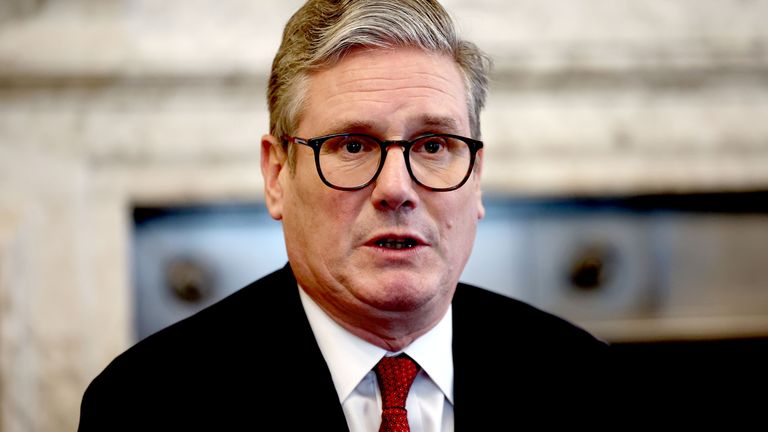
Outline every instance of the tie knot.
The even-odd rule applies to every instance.
[[[381,392],[383,408],[388,409],[396,408],[405,409],[405,403],[410,388],[420,368],[411,358],[404,354],[394,357],[383,357],[376,366],[375,369]]]

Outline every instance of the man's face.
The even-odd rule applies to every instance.
[[[479,184],[479,168],[483,153],[478,153],[477,166],[467,183],[456,191],[434,192],[417,185],[408,175],[401,146],[390,146],[383,169],[375,182],[364,189],[352,192],[335,190],[323,184],[316,171],[312,148],[297,144],[295,173],[290,172],[274,138],[267,136],[263,142],[263,166],[267,191],[267,204],[273,217],[282,220],[288,256],[299,283],[320,306],[345,327],[368,338],[367,332],[387,331],[423,334],[442,317],[451,301],[456,284],[472,249],[477,221],[484,215]],[[295,136],[307,138],[342,132],[364,133],[386,140],[410,139],[426,133],[448,133],[466,136],[470,134],[465,87],[460,72],[451,58],[414,49],[360,50],[352,52],[336,65],[311,75],[301,121]],[[382,246],[382,239],[415,240],[418,246],[398,249]]]

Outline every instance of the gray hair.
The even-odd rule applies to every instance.
[[[278,139],[295,131],[299,124],[306,93],[307,80],[311,71],[335,65],[349,50],[357,47],[380,48],[411,47],[452,56],[464,78],[467,96],[470,131],[474,138],[480,138],[480,112],[485,104],[491,60],[472,43],[459,39],[450,16],[436,0],[308,0],[289,20],[284,30],[282,42],[273,62],[268,88],[268,104],[270,115],[270,133]],[[289,149],[289,164],[293,165],[293,148]]]

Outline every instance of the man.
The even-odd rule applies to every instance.
[[[477,221],[484,216],[480,186],[483,156],[479,118],[486,94],[488,60],[474,45],[458,39],[446,11],[432,0],[310,0],[290,19],[273,65],[269,86],[270,133],[262,138],[262,164],[267,208],[283,225],[289,264],[200,313],[143,340],[114,361],[90,386],[83,399],[80,430],[151,429],[258,430],[276,425],[282,430],[404,430],[421,431],[488,430],[551,410],[582,406],[584,392],[592,391],[605,344],[567,322],[516,301],[457,282],[473,245]],[[393,397],[388,385],[406,389]]]

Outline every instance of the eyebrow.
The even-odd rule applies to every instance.
[[[329,127],[325,129],[322,135],[327,135],[336,133],[357,132],[369,132],[376,129],[375,123],[362,120],[342,121],[332,123]]]
[[[457,132],[459,128],[458,123],[454,118],[450,117],[428,115],[424,115],[419,118],[418,124],[422,127],[426,126],[429,127],[435,127],[445,131]]]
[[[454,133],[458,132],[459,128],[458,122],[451,117],[426,114],[408,122],[414,126],[412,130],[422,131],[425,129],[438,129],[438,132],[449,132]],[[377,130],[377,123],[364,120],[355,120],[345,121],[343,120],[332,124],[322,133],[325,135],[336,133],[355,132],[372,132]]]

